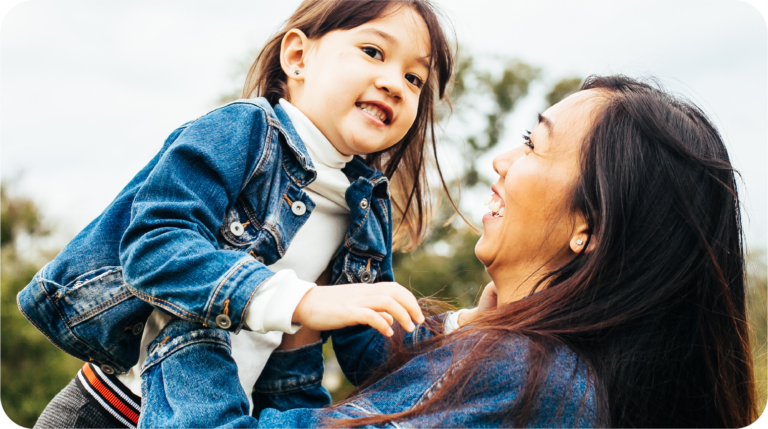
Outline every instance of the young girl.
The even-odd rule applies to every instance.
[[[270,354],[280,345],[283,333],[302,335],[283,340],[294,345],[319,341],[319,332],[366,323],[388,336],[394,319],[410,330],[424,319],[412,294],[397,284],[355,285],[350,283],[392,282],[393,215],[401,221],[393,241],[406,247],[417,245],[426,231],[430,197],[426,184],[424,152],[434,121],[434,102],[442,97],[452,69],[451,51],[432,7],[427,1],[390,2],[372,1],[304,2],[262,51],[247,76],[244,98],[187,123],[172,133],[157,156],[125,187],[108,208],[44,267],[18,296],[19,308],[56,346],[87,362],[77,376],[46,408],[36,426],[73,427],[135,426],[139,418],[141,386],[140,372],[150,343],[171,319],[180,318],[229,331],[243,391],[250,393]],[[354,343],[354,329],[333,334],[342,348]],[[195,378],[181,368],[164,376],[193,382]],[[339,353],[343,367],[355,359],[354,353]],[[317,282],[341,286],[315,288]]]

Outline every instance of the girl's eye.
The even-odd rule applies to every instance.
[[[383,60],[383,55],[381,51],[375,48],[371,47],[363,47],[362,50],[364,53],[372,58],[380,61]]]
[[[407,74],[405,77],[408,82],[409,82],[418,88],[420,88],[424,85],[422,79],[417,76],[413,74]]]
[[[524,144],[530,148],[532,150],[535,148],[531,139],[531,131],[526,130],[526,134],[523,135],[524,140]]]

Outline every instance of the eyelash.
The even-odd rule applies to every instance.
[[[379,49],[372,47],[367,46],[362,48],[363,52],[367,55],[376,60],[377,54],[381,56],[380,61],[383,57],[383,53]],[[407,81],[418,88],[422,88],[424,84],[423,80],[419,77],[413,74],[407,74],[405,77]],[[369,53],[369,51],[373,51],[373,54]],[[412,80],[408,78],[414,79]]]
[[[531,137],[531,131],[526,130],[526,134],[523,135],[524,141],[525,139],[524,144],[530,148],[532,151],[534,148],[534,146]]]

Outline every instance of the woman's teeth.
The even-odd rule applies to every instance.
[[[489,207],[491,214],[495,217],[503,217],[505,212],[505,207],[501,207],[501,200],[493,200],[493,194],[485,200],[484,205]]]
[[[364,103],[357,103],[358,107],[362,110],[378,118],[383,122],[386,122],[387,116],[385,112],[381,110],[378,106],[372,104]]]

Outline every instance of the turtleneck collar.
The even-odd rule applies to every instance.
[[[279,103],[289,117],[297,133],[306,147],[312,161],[315,165],[320,164],[331,168],[340,170],[349,162],[354,158],[351,155],[347,156],[338,151],[316,126],[312,123],[310,119],[305,115],[295,106],[286,100],[281,98]]]

